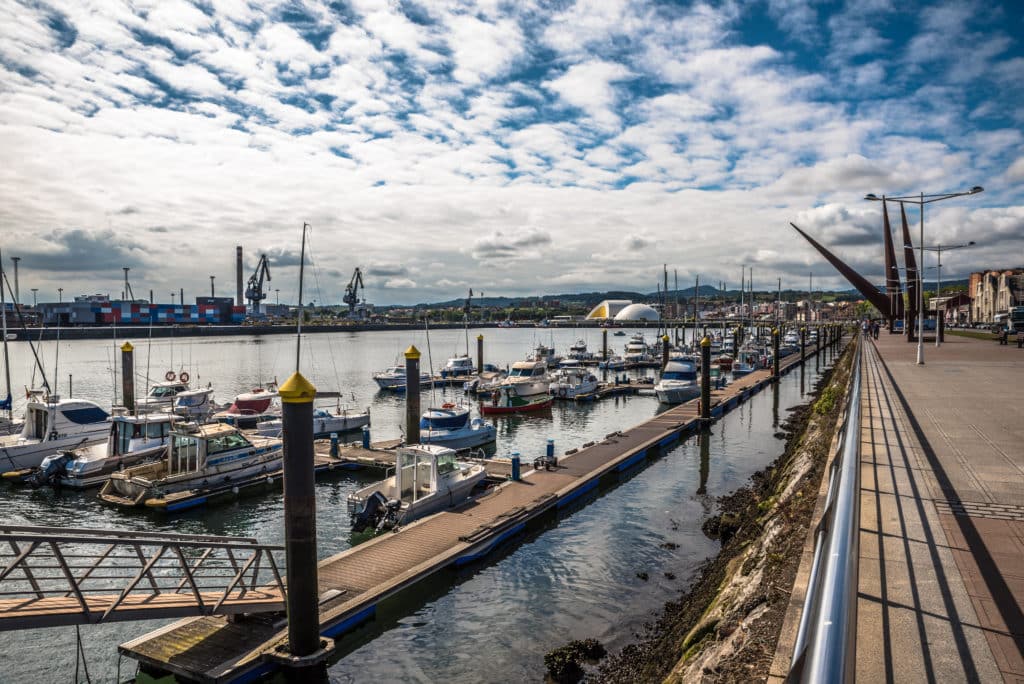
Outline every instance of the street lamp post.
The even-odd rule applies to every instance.
[[[981,193],[984,189],[980,186],[975,186],[967,191],[926,195],[922,191],[919,195],[897,196],[885,196],[881,198],[872,193],[865,196],[866,201],[880,201],[889,200],[918,205],[920,212],[920,226],[919,230],[920,252],[920,265],[917,270],[918,284],[918,328],[917,365],[924,365],[924,348],[923,344],[924,330],[923,286],[924,254],[925,249],[924,240],[924,205],[930,203],[962,196]]]
[[[59,286],[58,291],[59,299],[59,303],[62,303],[62,296],[63,288]]]
[[[33,307],[35,308],[37,305],[37,296],[38,288],[31,288],[31,290],[33,294]]]
[[[942,252],[957,249],[969,247],[975,245],[975,241],[970,241],[962,244],[947,246],[939,244],[929,247],[923,247],[927,251],[933,251],[937,253],[937,278],[936,299],[941,298],[941,256]],[[935,345],[937,349],[940,345],[941,341],[941,337],[939,333],[939,315],[938,302],[936,302],[936,336]],[[942,317],[945,318],[945,306],[943,303]]]

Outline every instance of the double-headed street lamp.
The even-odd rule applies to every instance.
[[[937,253],[937,278],[936,299],[941,298],[941,256],[942,252],[957,249],[969,247],[975,245],[975,241],[970,241],[966,243],[955,245],[943,245],[939,244],[929,247],[922,248],[927,251],[933,251]],[[936,335],[935,346],[938,348],[941,342],[941,336],[939,333],[939,314],[938,303],[936,300]],[[943,304],[942,316],[945,317],[945,305]]]
[[[865,199],[871,201],[885,201],[889,200],[918,205],[920,212],[920,266],[917,270],[918,284],[918,327],[917,365],[924,365],[924,349],[923,345],[924,327],[923,284],[924,252],[924,205],[930,203],[962,196],[982,193],[984,189],[980,186],[975,186],[967,191],[926,195],[922,191],[919,195],[907,196],[879,197],[874,194],[865,195]]]

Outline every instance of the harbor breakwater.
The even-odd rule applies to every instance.
[[[638,643],[628,646],[602,664],[592,680],[607,682],[635,682],[762,681],[767,678],[789,602],[820,485],[837,430],[849,383],[855,344],[850,344],[831,370],[819,381],[811,401],[794,409],[783,428],[787,434],[784,455],[753,477],[750,484],[719,500],[719,512],[704,523],[705,533],[719,537],[723,543],[719,554],[708,560],[686,593],[677,601],[668,602]]]

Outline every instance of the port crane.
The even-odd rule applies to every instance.
[[[264,289],[264,280],[271,281],[271,277],[268,260],[266,254],[262,254],[253,275],[249,278],[245,296],[250,303],[251,315],[260,316],[260,302],[268,296]]]
[[[364,286],[360,267],[356,267],[351,279],[346,288],[343,298],[343,302],[349,306],[349,318],[364,318],[366,312],[365,303],[359,297],[359,289],[364,290]]]

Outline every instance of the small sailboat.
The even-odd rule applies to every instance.
[[[213,415],[213,420],[245,429],[255,429],[260,423],[280,419],[280,406],[273,401],[278,397],[276,389],[270,390],[262,388],[255,388],[250,392],[242,393],[236,396],[232,403],[228,408]]]
[[[396,457],[396,469],[394,475],[348,495],[347,502],[354,532],[361,532],[368,529],[378,531],[395,528],[436,512],[459,505],[469,497],[475,487],[485,479],[484,465],[458,461],[455,450],[437,445],[414,445],[398,449]]]

